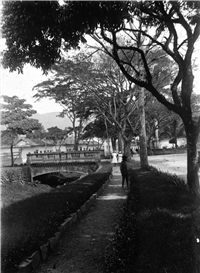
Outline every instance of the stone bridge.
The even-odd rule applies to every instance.
[[[77,151],[79,152],[72,151],[74,152],[69,152],[41,153],[27,154],[27,162],[30,167],[31,177],[31,181],[33,181],[33,178],[40,175],[45,174],[57,172],[70,172],[83,173],[81,174],[93,172],[98,166],[100,162],[100,151]]]

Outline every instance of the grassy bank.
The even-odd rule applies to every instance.
[[[69,215],[69,214],[74,212],[94,193],[102,186],[109,177],[111,170],[111,166],[106,166],[101,169],[101,172],[88,175],[77,181],[66,185],[60,188],[52,189],[51,191],[42,193],[25,199],[3,208],[1,214],[2,227],[1,228],[2,235],[1,246],[1,260],[2,272],[15,272],[17,265],[35,251],[51,237],[54,235],[60,225]]]
[[[143,171],[139,169],[131,172],[131,183],[130,192],[119,223],[119,227],[116,233],[114,240],[111,244],[108,249],[106,260],[106,272],[114,272],[155,273],[200,273],[200,245],[199,241],[200,235],[200,200],[195,198],[187,189],[180,179],[175,176],[164,174],[154,169]]]

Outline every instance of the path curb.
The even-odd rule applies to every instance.
[[[88,211],[91,206],[96,202],[97,198],[103,191],[107,186],[109,183],[112,176],[112,172],[108,179],[96,193],[92,194],[88,200],[74,213],[70,214],[70,216],[66,219],[64,221],[57,230],[59,231],[55,233],[53,237],[49,238],[48,242],[40,247],[39,250],[36,251],[24,261],[23,262],[19,264],[18,269],[19,267],[18,273],[31,273],[36,271],[36,270],[42,262],[46,260],[55,249],[58,245],[61,237],[76,223],[81,220],[81,219]]]

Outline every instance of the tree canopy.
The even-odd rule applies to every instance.
[[[32,109],[32,105],[28,104],[26,104],[24,99],[20,99],[16,96],[11,97],[7,96],[3,96],[4,101],[1,106],[1,124],[5,126],[7,131],[11,131],[17,134],[25,134],[28,132],[42,128],[42,125],[36,119],[32,119],[31,116],[36,113],[36,111]]]
[[[77,55],[70,59],[63,58],[58,65],[58,63],[52,66],[52,73],[48,80],[42,82],[37,84],[34,88],[37,92],[34,97],[38,100],[45,97],[48,97],[55,100],[55,102],[60,104],[63,108],[63,110],[60,114],[63,118],[66,114],[70,120],[72,124],[71,132],[73,132],[74,136],[74,149],[77,150],[82,131],[87,121],[88,117],[92,114],[91,109],[94,109],[90,106],[92,105],[91,99],[94,101],[88,89],[86,82],[87,78],[91,75],[90,69],[91,63],[89,60],[87,62],[83,60],[82,54]]]
[[[52,140],[54,142],[55,146],[59,147],[56,149],[60,150],[61,145],[64,143],[68,135],[68,130],[63,130],[59,128],[56,125],[55,127],[51,127],[47,129],[47,133],[45,134],[45,138],[48,139]]]
[[[1,138],[2,136],[2,142],[10,146],[11,152],[11,156],[12,166],[14,162],[13,159],[13,153],[12,151],[14,143],[18,135],[24,135],[28,133],[30,133],[36,130],[40,130],[42,129],[42,125],[40,124],[38,120],[31,118],[31,117],[36,111],[32,109],[32,105],[28,104],[26,104],[24,99],[20,99],[16,96],[11,97],[7,96],[3,96],[3,102],[1,106],[1,124],[5,126],[7,128],[6,129],[2,131]]]
[[[51,65],[60,59],[63,51],[78,47],[81,42],[86,42],[86,35],[90,35],[100,46],[102,50],[112,57],[128,80],[134,84],[151,92],[160,102],[180,116],[183,121],[186,133],[188,150],[188,185],[195,191],[199,191],[197,152],[197,141],[200,130],[200,115],[192,112],[191,101],[194,80],[193,67],[194,52],[200,33],[200,3],[196,1],[182,1],[177,1],[93,1],[65,1],[63,5],[59,5],[59,2],[45,1],[46,2],[5,1],[3,7],[3,21],[2,32],[7,44],[7,49],[4,53],[3,60],[3,65],[12,71],[18,69],[21,73],[25,64],[29,63],[36,67],[40,67],[45,71],[50,69]],[[159,49],[166,56],[172,60],[174,68],[174,73],[168,88],[171,93],[170,99],[155,85],[156,79],[153,73],[156,68],[156,61],[148,62],[148,57]]]

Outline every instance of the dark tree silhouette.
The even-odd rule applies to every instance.
[[[200,130],[200,116],[194,117],[191,106],[191,97],[193,90],[193,83],[194,79],[192,63],[194,50],[200,33],[200,18],[199,14],[200,6],[199,1],[119,1],[113,2],[67,1],[61,6],[56,2],[25,2],[5,1],[3,7],[3,36],[6,40],[7,48],[3,57],[3,65],[12,71],[17,69],[22,72],[24,64],[29,63],[36,67],[41,67],[45,72],[61,55],[61,49],[69,49],[78,47],[80,42],[86,42],[85,34],[89,34],[97,42],[101,45],[102,49],[114,59],[128,80],[152,93],[160,102],[180,116],[184,124],[187,140],[187,179],[188,185],[195,193],[199,192],[198,164],[197,155],[197,141]],[[176,69],[169,87],[172,99],[170,101],[155,85],[155,79],[152,74],[155,66],[149,66],[148,59],[148,54],[158,48],[162,50],[164,55],[169,57],[173,62]],[[142,44],[138,45],[135,36],[140,33]],[[135,55],[140,61],[136,63],[132,61]]]

